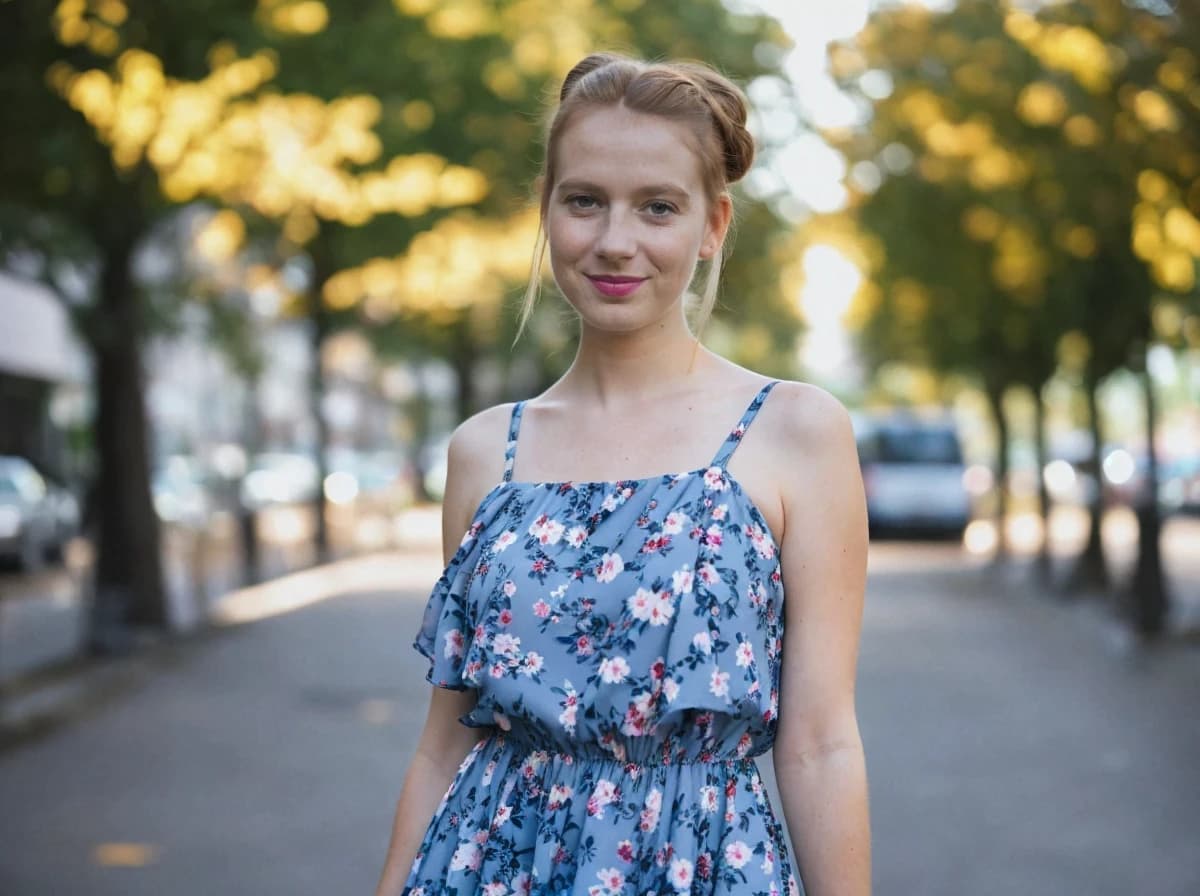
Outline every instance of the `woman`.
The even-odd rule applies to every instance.
[[[830,394],[804,383],[771,381],[701,347],[685,316],[689,287],[701,260],[708,267],[697,329],[712,307],[732,206],[727,187],[744,175],[754,157],[743,95],[727,80],[701,64],[652,64],[596,53],[569,72],[548,135],[540,198],[543,233],[521,322],[528,318],[546,245],[557,284],[580,319],[579,353],[562,379],[533,400],[492,408],[464,422],[451,439],[443,526],[447,566],[428,603],[415,646],[430,658],[433,693],[428,717],[402,790],[378,896],[452,894],[798,893],[802,884],[809,896],[864,896],[870,890],[866,764],[853,705],[865,573],[866,507],[848,413]],[[792,844],[786,843],[752,758],[771,748]]]

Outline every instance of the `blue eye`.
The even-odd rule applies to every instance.
[[[653,217],[665,217],[676,212],[676,208],[671,204],[665,201],[657,200],[647,204],[646,208]]]
[[[596,201],[594,197],[586,194],[577,194],[567,197],[565,201],[567,205],[580,210],[589,210],[595,207]]]

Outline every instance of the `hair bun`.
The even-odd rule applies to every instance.
[[[747,129],[748,105],[745,95],[728,79],[707,65],[683,62],[679,67],[685,70],[705,94],[712,112],[714,123],[723,146],[725,175],[728,183],[737,182],[747,173],[754,161],[756,150],[753,138]]]

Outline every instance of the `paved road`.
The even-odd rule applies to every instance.
[[[0,893],[106,896],[244,894],[256,896],[371,893],[381,864],[393,802],[428,699],[421,660],[409,646],[429,584],[439,569],[429,553],[336,567],[296,578],[246,600],[265,606],[332,596],[165,653],[145,683],[52,734],[0,757]],[[1179,645],[1147,658],[1124,654],[1116,631],[1094,607],[1053,605],[1018,583],[996,586],[968,567],[955,547],[886,543],[874,546],[858,700],[871,777],[876,893],[882,896],[1189,896],[1200,892],[1200,713],[1200,646]]]

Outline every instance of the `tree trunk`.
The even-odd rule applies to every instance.
[[[463,314],[453,325],[453,341],[451,362],[455,371],[457,380],[457,411],[459,420],[465,420],[476,411],[475,364],[478,352],[472,332],[472,327],[469,315]]]
[[[131,279],[130,260],[136,240],[132,231],[122,235],[115,226],[98,240],[103,252],[98,308],[87,333],[93,355],[96,396],[95,430],[97,461],[91,508],[97,527],[94,600],[90,644],[97,653],[126,650],[133,626],[164,628],[168,623],[161,553],[160,526],[150,493],[149,436],[144,400],[144,373],[140,362],[143,334],[142,306]]]
[[[1138,542],[1138,555],[1133,578],[1124,596],[1125,609],[1135,630],[1145,638],[1161,635],[1165,627],[1169,604],[1160,548],[1162,521],[1158,503],[1158,475],[1154,435],[1157,418],[1157,409],[1152,378],[1148,366],[1144,364],[1140,376],[1144,396],[1147,455],[1147,467],[1144,485],[1137,494]]]
[[[314,518],[314,562],[319,563],[327,562],[330,557],[330,550],[327,515],[327,503],[324,486],[328,474],[327,461],[329,438],[329,427],[324,413],[325,383],[323,364],[323,349],[331,330],[331,321],[322,299],[322,289],[323,279],[317,278],[309,294],[309,308],[312,364],[310,374],[310,406],[315,426],[316,437],[315,458],[317,473],[316,491],[312,500],[312,511]]]
[[[1104,512],[1103,429],[1098,400],[1099,378],[1089,366],[1085,374],[1084,388],[1086,393],[1091,434],[1091,458],[1090,467],[1094,475],[1094,491],[1089,497],[1089,530],[1087,542],[1082,555],[1078,557],[1064,583],[1063,592],[1071,594],[1085,593],[1097,590],[1103,592],[1110,588],[1110,580],[1105,559],[1102,537],[1102,524]]]
[[[1050,529],[1051,519],[1051,502],[1044,474],[1047,463],[1046,408],[1043,387],[1033,387],[1035,433],[1034,435],[1037,470],[1039,515],[1042,521],[1043,535],[1039,551],[1034,563],[1034,572],[1037,582],[1043,585],[1049,585],[1052,577],[1052,563]]]
[[[996,476],[995,481],[996,504],[994,514],[994,523],[996,530],[996,547],[992,562],[998,564],[1003,563],[1009,556],[1006,522],[1008,511],[1009,446],[1009,429],[1003,406],[1004,386],[987,384],[985,390],[997,434]]]

